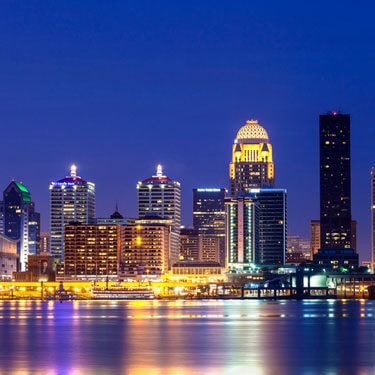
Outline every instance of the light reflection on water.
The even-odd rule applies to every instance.
[[[375,356],[373,352],[375,338],[374,301],[266,301],[182,301],[166,302],[156,301],[102,302],[87,301],[58,303],[30,301],[0,301],[0,374],[18,373],[69,374],[145,373],[154,374],[215,374],[219,373],[284,374],[309,374],[362,373],[375,372]]]

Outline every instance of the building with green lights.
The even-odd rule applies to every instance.
[[[11,239],[18,241],[17,250],[19,258],[20,269],[23,271],[27,269],[27,263],[28,255],[39,253],[40,243],[40,214],[35,211],[35,206],[31,199],[30,191],[20,182],[16,181],[12,181],[4,191],[3,194],[3,212],[4,220],[3,228],[4,235]]]

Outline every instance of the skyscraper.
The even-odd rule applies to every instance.
[[[326,249],[342,249],[351,247],[351,197],[350,146],[350,115],[333,112],[324,115],[320,115],[320,212],[321,248]]]
[[[248,196],[258,203],[259,207],[259,249],[255,260],[258,265],[284,265],[286,260],[287,223],[287,193],[285,189],[251,189]]]
[[[4,234],[11,239],[19,241],[18,244],[17,249],[20,261],[21,270],[24,271],[27,267],[27,259],[29,254],[35,254],[39,251],[40,243],[40,217],[39,213],[35,212],[35,206],[31,199],[30,191],[20,182],[12,181],[4,191],[3,196],[4,228]]]
[[[311,220],[310,224],[311,234],[311,245],[312,255],[316,254],[321,247],[320,222],[320,220]],[[350,240],[351,246],[350,246],[355,252],[357,249],[357,221],[353,220],[351,222],[351,242]]]
[[[163,174],[162,166],[158,164],[156,174],[155,175],[137,183],[138,197],[138,211],[139,219],[143,219],[147,218],[150,222],[154,216],[156,220],[163,219],[171,221],[171,253],[173,254],[172,258],[175,259],[174,254],[177,254],[177,262],[180,249],[180,240],[179,236],[181,223],[181,186],[179,182],[171,179]]]
[[[259,205],[256,200],[249,197],[238,197],[236,198],[225,198],[226,212],[226,232],[227,264],[230,270],[235,270],[240,272],[250,270],[255,261],[258,256],[259,246]]]
[[[171,179],[163,174],[162,166],[158,164],[156,174],[155,175],[137,183],[138,195],[138,214],[140,219],[147,217],[156,216],[165,219],[172,219],[174,228],[179,228],[181,224],[181,188],[180,183]]]
[[[270,144],[268,135],[265,129],[255,120],[248,120],[245,125],[240,128],[234,141],[232,148],[232,160],[229,167],[230,183],[230,194],[232,197],[247,192],[252,188],[272,187],[274,185],[275,173],[272,152],[272,145]]]
[[[50,241],[51,251],[51,255],[60,261],[64,261],[64,226],[72,222],[84,224],[89,224],[94,223],[95,217],[95,184],[91,182],[87,182],[76,174],[76,166],[72,164],[69,176],[50,184],[50,232],[51,236]]]
[[[320,115],[320,249],[314,256],[314,261],[320,266],[325,267],[340,268],[338,267],[354,268],[358,266],[358,256],[352,248],[353,241],[352,230],[353,226],[351,212],[351,165],[350,142],[350,115],[333,112],[324,115]]]
[[[225,265],[225,194],[226,192],[224,188],[219,189],[215,188],[197,188],[193,190],[193,226],[198,232],[200,236],[214,236],[219,238],[219,253],[217,258],[222,265]],[[207,240],[207,242],[213,243],[213,241]]]

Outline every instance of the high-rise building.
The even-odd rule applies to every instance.
[[[199,257],[199,235],[198,230],[190,228],[182,228],[180,231],[180,250],[179,259],[182,261],[198,261]]]
[[[163,176],[162,166],[158,164],[156,174],[155,175],[137,183],[138,197],[138,211],[139,219],[143,219],[147,218],[151,223],[153,216],[158,221],[162,219],[171,221],[171,228],[172,232],[171,237],[171,254],[177,254],[177,262],[180,249],[180,239],[181,213],[181,186],[179,182],[175,181],[164,175]]]
[[[325,267],[332,266],[332,268],[344,267],[348,267],[352,268],[358,266],[358,256],[352,247],[355,236],[353,237],[352,232],[353,226],[351,212],[351,167],[350,138],[350,115],[332,112],[324,115],[320,115],[320,249],[314,256],[314,260],[317,264]]]
[[[72,164],[69,176],[50,184],[50,233],[51,237],[50,241],[51,255],[59,261],[64,261],[64,226],[72,222],[78,222],[82,224],[89,224],[94,223],[95,217],[95,184],[91,182],[87,182],[76,174],[76,166]]]
[[[43,253],[50,253],[50,233],[48,232],[42,232],[40,235],[40,252]]]
[[[371,264],[372,272],[375,272],[375,167],[373,167],[371,171],[371,231],[372,251]]]
[[[310,228],[311,238],[310,237],[312,256],[316,254],[321,247],[320,243],[321,239],[320,232],[320,220],[311,220],[310,224]],[[357,249],[357,221],[353,220],[351,222],[351,248],[356,251]]]
[[[228,198],[225,199],[226,211],[226,232],[227,264],[230,270],[239,271],[246,271],[251,269],[255,263],[258,256],[259,246],[259,205],[257,201],[249,197]]]
[[[64,244],[65,248],[63,272],[58,273],[59,278],[71,278],[75,279],[84,278],[98,279],[111,278],[117,278],[118,274],[120,257],[124,251],[125,227],[120,225],[107,225],[87,224],[73,223],[65,226],[64,235],[65,239]]]
[[[178,259],[171,259],[171,226],[161,222],[152,221],[147,224],[147,220],[141,220],[134,225],[129,225],[125,226],[125,248],[122,254],[120,262],[120,275],[125,278],[129,277],[136,278],[142,278],[147,277],[157,278],[167,272]]]
[[[285,189],[251,189],[249,195],[252,199],[258,203],[259,207],[259,248],[258,255],[256,258],[256,263],[260,265],[284,265],[286,260],[287,223],[287,193]]]
[[[181,224],[181,187],[179,182],[171,180],[168,176],[163,175],[162,166],[158,164],[156,174],[155,175],[137,183],[138,195],[138,214],[140,219],[147,217],[156,216],[165,219],[169,219],[173,221],[173,227],[179,228]]]
[[[213,236],[219,238],[219,246],[218,250],[219,252],[215,257],[215,261],[219,262],[223,265],[225,265],[225,198],[226,190],[223,188],[197,188],[193,190],[193,227],[197,230],[199,235],[212,237]]]
[[[232,147],[232,160],[229,167],[230,183],[230,195],[233,197],[247,192],[253,188],[271,187],[274,185],[275,173],[272,151],[272,147],[266,130],[255,120],[248,120],[245,125],[240,128],[237,134]]]
[[[19,257],[20,266],[22,271],[26,270],[27,266],[27,261],[28,255],[35,254],[39,251],[40,245],[40,217],[39,213],[35,212],[35,208],[34,204],[31,200],[31,195],[29,190],[21,183],[13,180],[4,191],[3,196],[4,228],[4,234],[11,239],[18,241],[17,249]]]
[[[320,212],[321,248],[326,249],[342,249],[351,247],[351,203],[350,136],[350,115],[333,112],[324,115],[320,115]]]

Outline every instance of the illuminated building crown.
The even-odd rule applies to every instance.
[[[253,143],[258,143],[263,142],[268,143],[269,139],[268,135],[265,129],[259,124],[257,120],[248,120],[245,125],[240,128],[238,132],[236,137],[236,141],[240,143],[244,143],[248,142]]]

